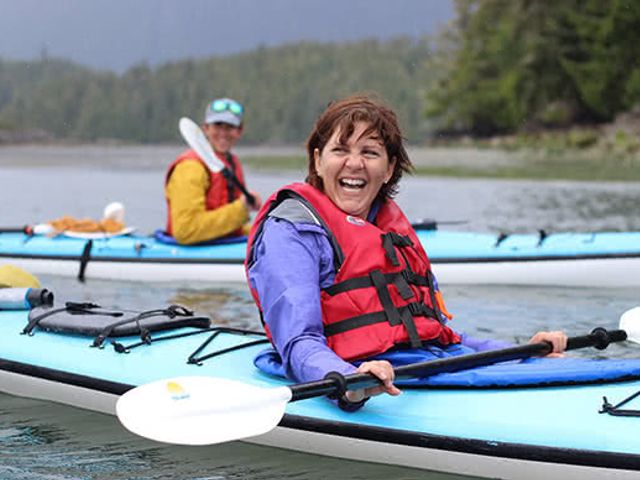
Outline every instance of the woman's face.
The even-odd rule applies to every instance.
[[[353,133],[344,144],[339,142],[340,130],[335,130],[329,140],[321,152],[317,148],[314,152],[315,167],[318,175],[322,179],[325,193],[341,210],[350,215],[366,219],[372,204],[383,184],[387,182],[392,176],[395,163],[395,159],[390,160],[380,137],[374,132],[363,135],[369,125],[363,122],[357,122]]]

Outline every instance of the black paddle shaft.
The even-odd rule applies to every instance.
[[[552,351],[552,345],[546,341],[537,343],[511,347],[507,348],[422,362],[401,366],[394,369],[396,378],[411,377],[426,377],[441,373],[448,373],[503,362],[527,358],[538,355],[546,355]],[[378,379],[369,374],[352,374],[341,378],[335,376],[317,381],[294,385],[290,387],[292,391],[292,401],[305,399],[323,395],[330,395],[347,388],[354,390],[374,386],[380,383]],[[623,330],[615,330],[611,331],[598,327],[589,334],[583,336],[569,337],[566,350],[573,350],[588,347],[594,347],[598,349],[605,349],[611,343],[627,340],[627,333]]]
[[[31,226],[27,225],[26,225],[22,227],[0,227],[0,233],[20,233],[29,234],[29,235],[33,233],[32,228]]]
[[[255,206],[256,201],[254,196],[247,190],[245,186],[237,177],[232,171],[225,167],[222,171],[223,176],[231,181],[234,185],[238,187],[245,196],[248,202],[251,206]]]

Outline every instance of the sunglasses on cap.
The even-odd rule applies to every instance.
[[[211,111],[218,113],[228,111],[239,117],[243,115],[244,110],[243,106],[239,103],[233,100],[225,99],[217,99],[212,102],[209,107]]]

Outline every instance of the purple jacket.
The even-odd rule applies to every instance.
[[[261,234],[254,242],[253,263],[249,270],[249,283],[258,293],[263,310],[263,317],[272,335],[275,351],[271,349],[260,354],[254,361],[259,368],[273,374],[280,374],[299,382],[318,380],[333,370],[346,375],[355,372],[356,366],[341,359],[328,346],[323,330],[320,289],[332,285],[335,275],[333,264],[333,252],[326,233],[321,226],[308,223],[292,223],[286,220],[268,217],[265,221]],[[419,349],[425,360],[504,347],[511,344],[493,340],[477,340],[463,335],[461,344],[444,348],[432,347]],[[394,363],[393,355],[383,354],[374,358],[386,359]]]

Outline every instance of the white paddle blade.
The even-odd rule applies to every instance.
[[[621,317],[620,316],[619,328],[627,333],[627,340],[632,341],[636,343],[640,343],[640,307],[635,307],[623,313]]]
[[[214,172],[220,172],[225,166],[217,159],[209,142],[199,126],[193,121],[186,117],[182,117],[179,121],[179,129],[182,136],[185,141],[209,167]]]
[[[236,381],[211,377],[189,376],[157,381],[134,388],[121,396],[116,405],[117,417],[126,428],[137,435],[165,443],[189,445],[205,445],[233,441],[266,433],[276,427],[284,414],[285,408],[291,397],[291,391],[288,387],[264,388]]]

